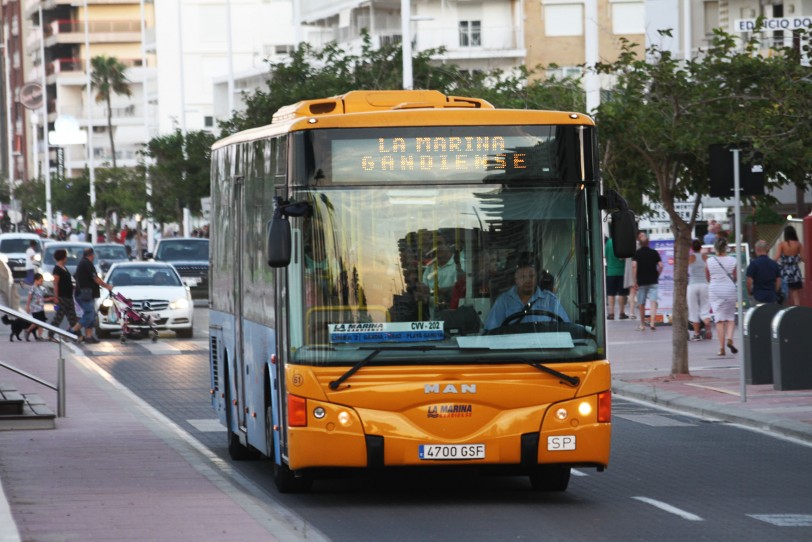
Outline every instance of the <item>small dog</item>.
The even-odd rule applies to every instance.
[[[9,336],[10,341],[14,342],[15,335],[18,341],[22,342],[20,335],[22,331],[26,329],[29,325],[29,323],[21,319],[16,318],[12,319],[7,315],[2,315],[2,322],[6,325],[11,326],[11,332]]]

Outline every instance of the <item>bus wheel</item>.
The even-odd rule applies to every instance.
[[[229,428],[228,433],[228,449],[229,455],[232,459],[237,461],[254,459],[257,457],[248,446],[242,444],[236,434],[234,434]]]
[[[312,477],[306,475],[302,476],[297,476],[291,471],[287,465],[274,463],[273,467],[274,481],[279,492],[284,494],[291,493],[301,493],[308,492],[312,486],[313,481]]]
[[[556,466],[546,466],[539,465],[530,473],[529,477],[532,488],[537,491],[554,491],[561,492],[566,491],[569,483],[571,471],[570,467]]]

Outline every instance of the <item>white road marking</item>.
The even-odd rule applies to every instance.
[[[649,504],[664,511],[674,514],[690,521],[704,521],[701,517],[668,504],[648,497],[637,496],[631,498]]]
[[[141,345],[152,353],[157,355],[164,354],[178,354],[183,351],[166,341],[161,341],[159,338],[158,342],[153,343],[148,341],[141,342]]]
[[[586,477],[590,475],[586,473],[577,469],[571,469],[571,473],[573,476],[582,477]]]
[[[219,420],[215,419],[187,419],[186,421],[191,425],[201,432],[218,432],[222,431],[225,432],[225,426],[221,424]]]
[[[748,516],[758,520],[766,522],[779,527],[812,527],[812,515],[796,514],[748,514]]]

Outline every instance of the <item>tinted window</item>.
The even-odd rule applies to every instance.
[[[164,241],[162,240],[159,245],[155,256],[157,260],[166,261],[208,261],[209,253],[209,244],[207,240],[176,240]]]
[[[172,269],[162,266],[129,266],[127,267],[119,267],[114,270],[108,280],[115,286],[171,286],[176,287],[182,285],[177,275]]]
[[[86,247],[85,245],[63,246],[59,246],[49,245],[45,250],[43,260],[44,263],[48,265],[55,265],[56,263],[54,256],[55,251],[61,248],[67,250],[67,259],[66,266],[76,266],[83,257],[83,253]]]
[[[97,259],[112,260],[127,260],[128,258],[125,247],[122,245],[117,245],[113,246],[98,246],[94,247],[95,254]]]
[[[5,253],[25,253],[28,248],[29,248],[31,239],[20,238],[18,239],[5,239],[0,242],[0,252]]]

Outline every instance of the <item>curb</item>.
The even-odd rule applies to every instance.
[[[712,418],[779,435],[812,444],[812,425],[793,420],[787,420],[771,414],[764,414],[735,406],[731,405],[721,405],[714,402],[687,396],[675,392],[659,390],[653,385],[631,384],[620,380],[614,379],[612,383],[612,392],[620,397],[635,399],[658,405],[666,406],[672,409],[704,417]]]

